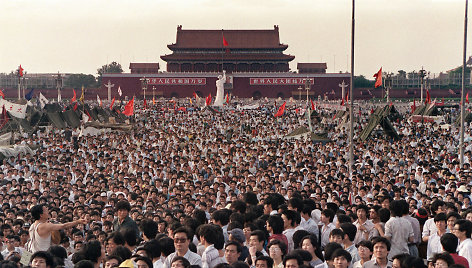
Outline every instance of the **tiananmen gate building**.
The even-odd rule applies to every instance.
[[[213,95],[217,92],[215,83],[222,70],[226,70],[227,80],[224,91],[242,98],[259,97],[280,98],[306,98],[305,81],[309,80],[311,84],[309,94],[312,99],[326,96],[330,99],[341,97],[340,83],[349,84],[349,73],[326,73],[326,63],[298,63],[298,72],[290,71],[289,64],[296,57],[283,53],[289,46],[280,42],[278,25],[268,30],[187,30],[178,25],[175,43],[166,46],[171,50],[170,54],[161,56],[162,60],[166,62],[166,72],[159,71],[159,63],[130,63],[130,73],[114,74],[103,74],[102,83],[113,85],[112,96],[117,95],[117,88],[120,87],[124,95],[130,96],[135,95],[140,97],[144,94],[142,80],[147,81],[147,97],[154,95],[161,97],[191,97],[194,92],[201,96]],[[101,90],[107,90],[104,84]]]

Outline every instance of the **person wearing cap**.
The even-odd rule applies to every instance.
[[[244,244],[246,240],[246,238],[243,230],[239,228],[235,228],[229,231],[228,230],[229,238],[229,242],[232,241],[239,243],[241,246],[241,254],[240,254],[238,259],[241,261],[244,261],[249,255],[249,250]]]

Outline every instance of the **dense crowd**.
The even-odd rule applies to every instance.
[[[317,110],[312,125],[314,131],[328,133],[329,142],[316,143],[308,139],[286,139],[285,135],[302,126],[309,126],[297,103],[289,103],[283,117],[277,118],[273,116],[281,103],[265,102],[258,109],[238,110],[228,107],[219,110],[195,108],[177,109],[181,105],[189,106],[186,100],[174,101],[162,100],[152,107],[135,109],[133,132],[104,131],[94,136],[82,136],[76,131],[48,128],[39,130],[32,135],[18,136],[16,143],[38,146],[33,154],[22,154],[2,160],[0,176],[0,239],[3,259],[1,267],[55,267],[220,268],[397,267],[469,267],[472,263],[472,213],[470,196],[472,179],[470,129],[466,133],[465,164],[460,167],[458,153],[458,129],[429,123],[411,123],[406,117],[391,121],[401,137],[397,140],[376,132],[365,142],[356,141],[354,148],[355,164],[349,169],[348,130],[330,110]],[[372,108],[367,104],[362,104],[355,128],[356,138],[366,122]]]

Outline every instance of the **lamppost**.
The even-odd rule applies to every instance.
[[[58,98],[57,96],[58,102],[61,102],[61,91],[63,80],[61,75],[58,70],[58,73],[55,79],[56,83],[56,87],[58,91]]]
[[[390,98],[389,98],[391,87],[392,89],[392,77],[393,73],[386,73],[385,78],[386,76],[385,82],[386,98],[386,102],[389,103],[390,103]]]
[[[146,77],[144,77],[140,79],[142,87],[142,88],[144,95],[144,99],[146,99],[146,92],[148,84]]]
[[[24,76],[22,77],[23,79],[22,85],[23,89],[22,87],[23,94],[23,98],[25,98],[25,91],[27,87],[26,82],[28,78],[25,77],[27,72],[24,72]]]
[[[298,87],[299,93],[299,100],[301,100],[301,93],[303,88],[300,86]]]
[[[422,68],[419,72],[419,74],[421,81],[421,95],[420,102],[423,103],[423,99],[424,83],[425,79],[424,79],[426,76],[426,72],[423,68],[422,66]]]
[[[153,91],[153,102],[155,98],[155,91],[156,87],[154,85],[152,89]]]
[[[308,106],[309,98],[309,91],[311,88],[311,81],[307,76],[307,80],[306,78],[305,83],[306,94],[307,100],[307,104]]]

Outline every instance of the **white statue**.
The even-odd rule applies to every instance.
[[[214,103],[214,106],[223,106],[224,100],[224,85],[226,81],[226,73],[224,69],[223,71],[223,75],[219,75],[218,78],[218,80],[216,82],[216,86],[217,90]]]

